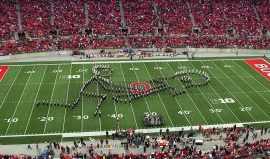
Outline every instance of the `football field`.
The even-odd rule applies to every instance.
[[[137,61],[111,61],[98,63],[90,62],[76,62],[47,64],[37,63],[33,64],[1,65],[2,77],[0,84],[0,136],[4,136],[38,134],[54,134],[76,132],[96,132],[109,130],[135,128],[139,129],[156,128],[145,126],[143,120],[145,114],[161,115],[164,120],[164,128],[171,127],[182,127],[204,125],[212,125],[238,123],[245,123],[270,122],[270,84],[268,79],[263,76],[256,70],[249,65],[242,59],[218,59],[201,60],[163,60]],[[185,94],[175,96],[168,90],[163,91],[135,100],[130,103],[117,103],[112,100],[112,96],[108,96],[101,106],[102,117],[93,117],[99,100],[92,98],[82,98],[74,110],[53,105],[37,107],[36,103],[42,101],[59,102],[67,104],[72,103],[78,98],[78,94],[83,84],[93,76],[92,68],[98,65],[107,65],[114,70],[112,75],[108,78],[111,82],[126,85],[136,82],[148,82],[152,79],[159,77],[165,77],[172,76],[175,72],[183,70],[200,70],[205,72],[210,75],[210,80],[209,84],[201,87],[190,87]],[[106,93],[97,82],[90,86],[87,91],[99,93]],[[176,80],[171,84],[176,88],[181,82]],[[120,119],[117,125],[116,118]]]

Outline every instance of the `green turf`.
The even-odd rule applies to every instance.
[[[212,60],[199,60],[172,62],[166,62],[162,61],[158,62],[122,63],[108,63],[109,66],[114,69],[113,74],[110,79],[115,82],[127,84],[138,81],[148,81],[153,78],[170,76],[180,68],[197,69],[207,72],[210,76],[211,80],[208,86],[189,89],[187,94],[174,97],[170,91],[161,92],[135,101],[130,104],[119,103],[117,104],[110,98],[105,101],[102,106],[102,117],[98,118],[93,116],[97,103],[93,98],[89,99],[82,99],[78,107],[73,111],[59,107],[36,107],[34,102],[44,100],[61,101],[65,103],[69,103],[74,101],[83,83],[92,76],[92,68],[96,64],[83,64],[59,63],[44,65],[23,65],[11,66],[3,79],[0,83],[0,136],[15,135],[38,134],[49,134],[71,132],[82,132],[112,130],[118,128],[123,129],[132,128],[146,128],[143,123],[143,117],[145,112],[154,112],[162,116],[165,120],[165,127],[177,127],[203,125],[270,121],[270,92],[269,81],[263,77],[249,66],[243,60],[222,60],[214,59]],[[101,93],[105,93],[98,84],[94,83],[87,90]],[[236,101],[231,103],[213,103],[213,100],[223,99],[228,99]],[[115,118],[111,117],[115,114],[120,114],[124,117],[121,118],[119,127],[117,126]],[[70,79],[64,78],[68,75],[80,75],[80,78],[74,79]],[[173,81],[171,84],[177,87],[177,81]],[[0,143],[3,143],[4,139],[0,137]]]

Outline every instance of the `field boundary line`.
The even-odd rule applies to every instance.
[[[130,104],[131,108],[133,116],[133,117],[135,121],[136,127],[138,130],[137,118],[136,120],[135,114],[133,109],[133,105],[131,101]],[[126,85],[127,85],[126,81],[122,67],[121,63],[120,62],[120,66],[122,74],[125,84]],[[128,90],[127,89],[127,91],[128,91]]]
[[[31,116],[32,118],[32,114],[36,101],[36,100],[40,91],[41,86],[43,82],[42,82],[44,79],[46,72],[48,66],[46,66],[41,80],[38,90],[36,94],[35,101],[34,99],[33,105],[31,110],[30,115],[28,119],[27,123],[24,133],[25,135],[27,130],[28,130],[28,126],[30,122]]]
[[[46,119],[43,132],[44,134],[46,129],[47,123],[48,119],[47,121],[50,109],[51,106],[50,106],[53,96],[56,84],[57,79],[59,72],[60,71],[57,71],[54,84],[53,89],[51,95],[51,97],[49,103],[49,107],[47,112]],[[61,65],[58,65],[57,70],[59,70],[59,66]]]
[[[0,136],[0,138],[18,137],[45,136],[62,136],[63,138],[68,137],[73,137],[92,136],[104,136],[106,133],[106,131],[94,131],[90,132],[79,132],[63,133],[59,133],[41,134],[35,134],[17,135],[8,135]],[[242,123],[226,124],[208,125],[200,125],[204,128],[223,128],[232,127],[235,125],[238,127],[244,127],[244,125],[255,124],[257,124],[270,123],[270,121],[262,121],[260,122],[246,122]],[[162,129],[162,130],[164,133],[167,128],[166,126],[166,128],[157,128],[141,129],[136,129],[135,132],[139,132],[150,133],[160,132],[160,129]],[[193,125],[195,126],[179,127],[168,127],[168,128],[171,131],[178,131],[182,129],[183,127],[185,131],[191,130],[189,129],[192,127],[194,131],[199,129],[199,126],[197,125]],[[115,133],[115,130],[111,131],[108,131],[110,134]]]
[[[26,88],[31,77],[32,77],[33,73],[31,73],[28,78],[25,85],[21,94],[18,102],[11,118],[12,119],[13,119],[15,115],[17,110],[20,103],[20,101],[22,98],[24,94]],[[10,127],[12,122],[9,122],[9,124],[5,133],[5,135],[6,135]],[[35,66],[33,66],[32,71],[34,70]]]
[[[167,115],[168,116],[171,123],[174,128],[174,125],[172,121],[170,116],[169,115],[167,110],[161,98],[159,93],[157,93],[158,96],[160,100]],[[146,70],[151,80],[152,79],[153,79],[149,72],[147,67],[146,67],[145,63],[143,63]],[[155,64],[156,64],[156,63],[155,62]]]
[[[161,59],[143,60],[136,60],[132,61],[128,60],[119,60],[115,61],[111,60],[99,61],[85,61],[69,62],[57,64],[58,61],[53,62],[55,63],[46,63],[26,64],[17,64],[19,65],[13,64],[4,64],[7,66],[24,66],[41,65],[61,65],[78,64],[94,64],[111,63],[133,63],[150,62],[158,62],[162,61],[167,62],[187,61],[213,61],[230,60],[234,60],[236,61],[248,59],[249,58],[245,58],[233,59],[227,58],[221,59],[223,58],[219,58],[217,59],[197,59],[193,60],[185,59]],[[251,58],[254,59],[264,59],[260,57],[256,58]]]
[[[6,99],[9,94],[11,89],[13,86],[13,85],[15,82],[17,78],[21,71],[22,67],[21,65],[20,69],[15,77],[15,78],[12,83],[10,87],[3,100],[2,101],[1,105],[0,106],[0,111]]]
[[[228,77],[226,73],[221,69],[213,62],[212,62],[222,73],[223,71],[223,75],[224,73],[226,77],[227,76],[230,81],[234,83],[234,85],[236,85],[244,94],[249,100],[250,98],[250,102],[251,100],[260,110],[263,114],[264,114],[270,119],[269,115],[266,114],[261,108],[261,106],[260,108],[256,102],[255,104],[255,101],[243,91],[243,89],[238,86],[230,77]],[[230,69],[236,74],[238,73],[234,72],[231,68],[228,69]],[[222,61],[221,61],[222,63],[224,62]]]

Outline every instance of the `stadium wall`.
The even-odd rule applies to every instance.
[[[177,53],[189,52],[188,53],[189,57],[226,57],[245,56],[265,56],[270,57],[270,50],[248,49],[226,48],[227,49],[213,48],[173,48],[173,50]],[[72,54],[72,50],[65,50],[61,51],[46,52],[34,53],[16,54],[14,55],[0,56],[0,61],[20,61],[20,59],[30,59],[28,60],[34,59],[48,57],[53,57],[50,61],[74,60],[81,60],[78,58],[74,58],[70,55]],[[80,50],[83,52],[87,54],[98,54],[103,50],[101,49],[94,49],[92,50]],[[139,48],[134,50],[141,50],[149,52],[158,52],[160,51],[156,48]],[[105,49],[106,52],[117,53],[118,53],[123,49]],[[160,50],[164,52],[164,49]]]

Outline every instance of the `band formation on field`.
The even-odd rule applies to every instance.
[[[176,72],[170,77],[159,77],[152,79],[148,82],[135,82],[128,85],[113,82],[108,78],[113,74],[113,69],[108,65],[98,65],[92,68],[93,76],[88,80],[84,83],[80,90],[76,99],[73,103],[68,104],[55,101],[39,101],[35,104],[38,106],[57,106],[66,108],[75,109],[78,105],[82,97],[87,98],[94,98],[98,100],[98,102],[94,116],[98,116],[101,117],[101,105],[107,98],[108,94],[97,93],[96,91],[90,92],[86,91],[87,86],[88,87],[95,81],[100,85],[105,92],[111,95],[110,97],[117,103],[130,103],[135,100],[142,98],[161,91],[169,90],[172,94],[174,96],[180,95],[186,93],[188,88],[195,87],[199,87],[207,85],[209,83],[210,79],[209,75],[206,72],[198,70],[183,70]],[[163,118],[156,115],[146,115],[144,119],[144,123],[149,126],[152,125],[159,126],[164,124]],[[168,80],[178,80],[179,87],[174,86],[169,84]],[[190,75],[198,75],[201,80],[200,82],[194,82]]]

